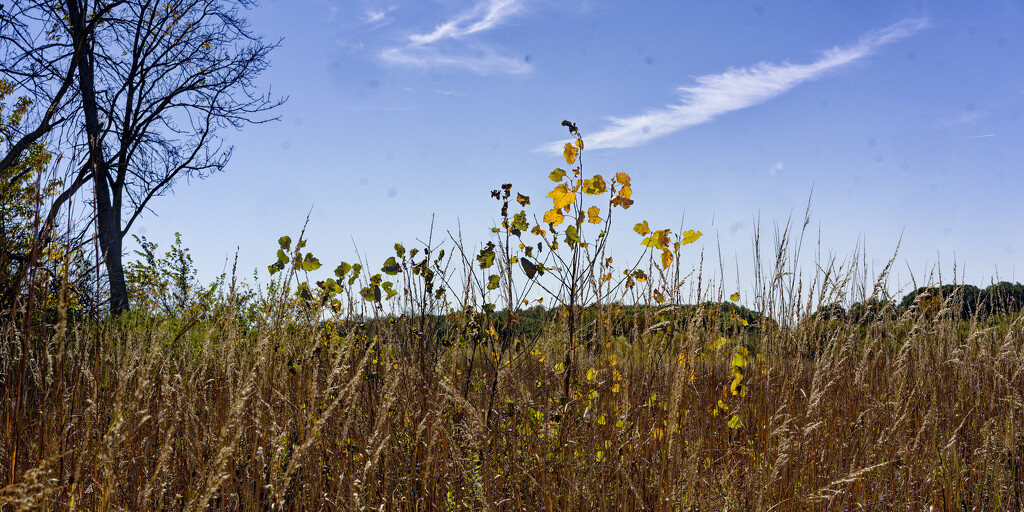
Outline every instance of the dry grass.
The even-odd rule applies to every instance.
[[[720,306],[673,306],[688,285],[692,304],[723,299],[723,287],[707,280],[700,265],[691,275],[648,268],[649,282],[622,294],[618,302],[584,299],[585,308],[560,307],[531,329],[518,317],[463,308],[437,314],[446,305],[406,268],[398,282],[400,315],[387,315],[348,294],[349,311],[333,314],[296,296],[292,273],[257,297],[237,293],[234,282],[219,298],[175,315],[138,313],[96,322],[68,322],[62,309],[53,324],[8,321],[0,327],[0,388],[3,398],[0,451],[0,510],[104,510],[1024,510],[1024,313],[961,319],[956,297],[905,310],[875,308],[869,317],[835,320],[811,313],[825,304],[883,297],[888,267],[871,282],[858,264],[819,263],[805,285],[787,227],[776,235],[773,268],[764,271],[756,238],[754,306],[767,315],[748,327]],[[435,264],[437,280],[450,289],[462,284],[463,305],[474,303],[483,287],[468,254],[456,240],[456,258]],[[498,246],[498,267],[509,278],[512,268],[507,239]],[[659,305],[623,307],[625,303],[656,304],[655,287],[670,297]],[[599,287],[593,266],[579,273]],[[519,303],[510,287],[505,305]]]
[[[555,316],[537,337],[497,352],[479,315],[453,315],[446,324],[425,316],[414,332],[408,319],[365,323],[305,322],[296,302],[273,298],[258,304],[254,323],[239,322],[230,297],[200,319],[138,316],[29,332],[29,354],[20,353],[22,331],[6,327],[0,381],[4,394],[0,509],[173,510],[620,510],[931,510],[1021,510],[1024,506],[1024,317],[1018,315],[968,321],[907,311],[902,317],[873,322],[841,322],[803,316],[779,328],[769,321],[748,330],[676,308],[644,309],[650,328],[612,335],[626,308],[607,306],[589,343],[573,351],[575,371],[569,396],[563,394],[565,322]],[[747,395],[731,394],[732,364],[740,346],[750,348],[749,364],[741,369]],[[17,388],[18,363],[28,355],[22,388]]]

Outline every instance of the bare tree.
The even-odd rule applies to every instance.
[[[152,199],[167,192],[179,178],[203,178],[224,168],[232,154],[221,135],[222,130],[270,120],[269,112],[283,102],[256,90],[252,81],[267,68],[269,53],[277,46],[252,33],[242,13],[255,4],[249,0],[67,0],[56,2],[16,2],[22,17],[35,23],[21,23],[28,33],[34,25],[54,33],[44,41],[26,44],[1,67],[8,70],[19,59],[41,59],[42,47],[58,55],[65,66],[45,70],[49,81],[41,90],[58,91],[74,86],[74,126],[64,128],[61,143],[86,155],[64,188],[72,196],[85,182],[93,182],[97,232],[109,283],[111,313],[118,314],[129,308],[122,262],[123,241],[136,220],[147,210]],[[66,77],[74,75],[73,85],[67,85]],[[27,35],[13,39],[32,40]]]
[[[69,37],[59,24],[52,22],[66,17],[63,4],[15,0],[7,5],[0,4],[0,73],[0,79],[12,86],[20,100],[27,100],[24,111],[30,115],[16,123],[8,124],[0,136],[4,143],[0,159],[0,174],[6,191],[16,188],[36,166],[21,165],[30,154],[61,138],[63,129],[75,134],[74,119],[80,119],[79,98],[76,93],[78,63],[85,53],[88,37],[105,14],[121,4],[124,0],[111,0],[94,8],[94,17],[75,34]],[[52,231],[60,210],[90,179],[89,170],[80,165],[78,170],[63,183],[63,189],[43,213],[44,219],[25,253],[9,255],[18,263],[2,301],[12,305],[28,269],[34,262],[31,255],[38,255],[51,240]],[[64,144],[58,144],[63,149],[73,149]],[[74,146],[73,138],[64,140]]]

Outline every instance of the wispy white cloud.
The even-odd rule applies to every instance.
[[[995,137],[997,135],[994,133],[990,133],[988,134],[984,134],[965,136],[962,138],[968,139],[987,138],[991,137]]]
[[[369,26],[367,30],[374,30],[392,23],[393,19],[390,15],[397,7],[389,7],[384,9],[371,9],[365,12],[360,21],[365,25]]]
[[[696,85],[677,88],[683,98],[680,103],[627,118],[609,118],[611,126],[586,138],[587,147],[591,149],[633,147],[688,127],[705,123],[722,114],[759,104],[784,93],[800,84],[817,78],[828,72],[865,58],[884,45],[912,35],[928,26],[925,19],[907,19],[866,35],[853,45],[827,50],[820,59],[810,64],[773,63],[763,62],[748,68],[732,68],[723,73],[696,77]],[[540,149],[561,152],[561,143],[553,143]]]
[[[383,10],[370,10],[365,14],[363,22],[367,24],[373,24],[378,22],[384,19],[387,15],[387,11]]]
[[[497,73],[519,74],[530,71],[530,65],[520,59],[502,56],[490,47],[478,41],[468,40],[470,36],[493,29],[523,10],[523,0],[482,0],[469,9],[459,14],[452,19],[436,26],[432,32],[410,35],[406,44],[384,49],[378,55],[381,60],[391,64],[412,67],[448,67],[461,68],[482,74]],[[449,44],[446,48],[439,48],[443,44]]]

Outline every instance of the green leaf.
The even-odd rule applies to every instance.
[[[393,283],[389,281],[382,283],[382,287],[386,293],[386,296],[384,300],[390,300],[397,295],[398,292],[393,289]]]
[[[387,259],[384,265],[381,270],[387,274],[393,276],[398,274],[401,270],[401,266],[397,263],[396,258],[392,256]]]
[[[312,293],[310,291],[307,283],[303,282],[304,283],[300,283],[297,289],[296,294],[304,300],[309,301],[313,299]]]
[[[291,242],[291,240],[289,236],[283,236],[279,238],[279,243],[280,247],[284,250],[288,250],[290,246]]]
[[[314,257],[311,253],[306,253],[301,265],[302,270],[307,271],[314,271],[321,267],[321,264],[318,259]]]
[[[336,268],[334,272],[338,279],[343,279],[348,272],[352,269],[351,265],[345,262],[341,262],[341,264]]]
[[[285,266],[282,262],[278,261],[273,264],[269,265],[268,268],[270,274],[273,275],[277,272],[282,270],[286,267]]]
[[[549,179],[556,182],[560,182],[565,177],[566,173],[563,169],[557,168],[549,174]]]
[[[514,234],[519,235],[513,231],[517,230],[521,232],[526,231],[530,228],[530,225],[525,211],[520,212],[515,214],[513,217],[512,229]]]
[[[565,241],[572,247],[581,242],[577,229],[574,225],[571,225],[566,228],[566,236]]]
[[[351,265],[353,273],[349,279],[347,284],[352,285],[358,278],[362,269],[362,265],[358,263]]]
[[[396,252],[396,256],[399,258],[403,257],[405,253],[405,249],[403,245],[399,243],[395,243],[394,248]]]
[[[372,285],[362,288],[359,293],[361,297],[365,300],[369,302],[380,302],[381,294],[380,287],[376,285]]]
[[[494,251],[494,243],[489,241],[486,247],[480,251],[476,259],[478,262],[481,269],[485,269],[491,267],[494,263],[495,254]]]
[[[322,282],[318,282],[318,284],[322,289],[331,294],[336,294],[342,292],[342,287],[332,278],[328,278],[327,280]]]
[[[497,275],[490,275],[488,281],[489,281],[487,287],[490,290],[494,290],[499,288],[500,284],[500,277]]]
[[[284,249],[278,249],[277,254],[278,262],[282,264],[282,265],[286,265],[288,263],[289,259],[288,255],[285,251]]]

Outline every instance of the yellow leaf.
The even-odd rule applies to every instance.
[[[607,274],[602,275],[601,280],[602,282],[606,282],[610,280],[612,276],[611,275],[610,273],[605,273]]]
[[[648,223],[646,220],[641,223],[637,223],[634,227],[634,231],[638,233],[639,235],[644,236],[651,232],[648,225]]]
[[[667,269],[671,265],[673,261],[673,256],[671,252],[667,250],[663,251],[661,256],[663,268]]]
[[[730,296],[730,300],[734,302],[736,302],[739,300],[740,296],[738,292],[736,293],[734,293]]]
[[[732,395],[737,395],[739,392],[740,383],[743,378],[743,374],[735,373],[732,381],[730,385],[730,388]]]
[[[569,190],[566,184],[562,184],[555,187],[547,196],[553,200],[554,208],[555,210],[559,210],[565,208],[574,203],[576,197],[575,193]]]
[[[635,202],[628,198],[631,192],[628,187],[624,187],[624,190],[621,190],[619,195],[611,200],[611,206],[618,206],[624,209],[628,209]],[[623,192],[627,192],[624,195]]]
[[[606,183],[601,175],[595,175],[595,176],[584,181],[584,192],[589,195],[600,195],[607,191]]]
[[[741,426],[741,424],[739,416],[733,416],[728,422],[728,426],[732,429],[739,429]]]
[[[574,146],[570,143],[566,143],[564,147],[563,155],[568,165],[572,165],[576,160],[579,150],[578,148]]]
[[[652,232],[651,236],[642,240],[642,245],[655,248],[662,250],[666,250],[670,242],[669,234],[670,230],[665,230],[659,230]]]
[[[596,378],[597,374],[596,370],[594,368],[590,368],[586,374],[586,378],[588,381],[592,381]]]
[[[552,224],[553,226],[557,226],[561,224],[564,220],[564,216],[555,209],[553,209],[546,212],[543,219],[544,222]]]
[[[547,233],[546,232],[545,230],[541,229],[539,225],[535,225],[531,230],[531,233],[538,236],[543,236]]]
[[[549,174],[549,179],[556,182],[560,182],[566,175],[565,171],[559,168],[557,168]]]
[[[683,233],[682,245],[686,245],[692,243],[699,239],[702,235],[701,231],[688,230]]]
[[[575,144],[581,151],[584,147],[583,141],[581,138],[577,138],[575,142]]]
[[[617,172],[616,175],[616,182],[623,185],[628,186],[630,185],[630,177],[627,173],[623,172]]]
[[[745,356],[737,352],[734,356],[732,363],[732,368],[741,368],[746,366],[747,362]]]
[[[598,224],[602,222],[602,220],[599,216],[600,212],[599,208],[595,206],[591,206],[587,211],[588,217],[587,221],[591,223]]]

